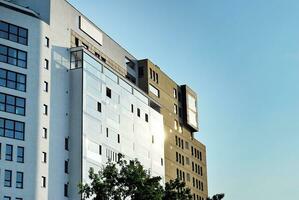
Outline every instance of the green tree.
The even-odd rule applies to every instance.
[[[176,180],[170,180],[170,182],[166,183],[165,186],[165,190],[163,198],[163,200],[191,200],[192,198],[191,191],[188,187],[187,189],[185,182],[182,182],[178,179],[174,179]]]
[[[225,195],[223,193],[221,194],[217,194],[215,195],[211,198],[208,197],[207,200],[219,200],[223,199]]]
[[[149,171],[144,169],[140,162],[137,160],[125,161],[120,153],[119,156],[119,161],[115,163],[108,161],[105,167],[104,167],[96,174],[91,167],[89,174],[90,183],[79,184],[79,192],[84,200],[91,198],[94,200],[123,200],[127,198],[134,200],[189,200],[192,198],[190,189],[185,187],[185,182],[181,182],[177,179],[165,184],[165,191],[161,184],[161,177],[158,176],[152,177]]]

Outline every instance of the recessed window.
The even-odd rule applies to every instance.
[[[140,110],[141,109],[137,108],[137,116],[140,117]]]
[[[49,62],[46,58],[44,61],[44,67],[47,71],[49,68]]]
[[[161,158],[161,166],[163,166],[164,160],[163,162],[163,158]]]
[[[174,87],[173,89],[173,97],[176,98],[177,98],[177,91]]]
[[[174,109],[173,113],[174,111],[174,114],[176,114],[178,113],[178,107],[175,103],[173,107]]]
[[[17,162],[22,163],[24,163],[24,147],[22,147],[18,146],[17,149]]]
[[[102,155],[102,147],[103,146],[99,145],[99,155]]]
[[[64,184],[64,196],[67,197],[68,197],[68,184]]]
[[[48,115],[48,107],[45,103],[43,106],[44,110],[43,114],[46,115]]]
[[[134,111],[134,107],[132,103],[131,105],[131,111],[133,114]]]
[[[46,152],[42,152],[42,161],[43,163],[47,163],[47,153]]]
[[[6,148],[5,159],[7,161],[12,161],[13,159],[13,146],[8,144],[6,144]]]
[[[111,98],[111,89],[107,87],[106,88],[106,96],[110,98]]]
[[[118,133],[117,138],[118,143],[120,143],[120,133],[119,135]]]
[[[156,75],[156,83],[159,83],[159,77],[157,72]]]
[[[46,186],[46,178],[47,177],[43,176],[41,178],[41,185],[44,189]]]
[[[178,121],[176,120],[174,120],[174,129],[177,130],[178,128]]]
[[[102,107],[100,102],[97,102],[97,108],[98,112],[102,112]]]
[[[3,200],[11,200],[11,197],[7,196],[6,197],[5,195]]]
[[[49,38],[47,37],[46,36],[44,42],[45,40],[45,46],[48,47],[49,47]]]
[[[106,137],[109,137],[109,130],[110,129],[106,128]]]
[[[43,127],[42,137],[45,139],[47,139],[47,132],[48,132],[47,128]]]
[[[69,138],[65,138],[65,150],[68,151],[69,149]]]
[[[44,91],[47,92],[48,92],[48,82],[46,81],[44,81]]]
[[[11,187],[12,175],[12,171],[10,170],[5,170],[4,177],[4,186],[7,187]]]
[[[16,172],[16,188],[22,189],[23,187],[23,177],[24,179],[23,175],[24,176],[23,172]]]
[[[79,40],[76,36],[75,38],[75,46],[78,47],[79,45]]]
[[[69,164],[68,166],[69,162],[66,160],[65,159],[64,167],[64,171],[67,175],[68,173],[68,168]]]
[[[145,114],[145,121],[148,122],[148,114]]]

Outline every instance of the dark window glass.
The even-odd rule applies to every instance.
[[[22,122],[11,120],[3,118],[0,118],[0,136],[5,137],[12,138],[20,140],[24,140],[25,130],[24,123]]]
[[[106,88],[106,96],[110,98],[111,98],[111,89],[110,88]]]
[[[0,44],[0,62],[2,62],[17,66],[22,68],[26,68],[27,66],[27,53],[23,51],[13,48],[5,46]]]
[[[10,161],[14,160],[13,159],[13,146],[8,144],[6,144],[6,145],[5,160]]]
[[[23,172],[16,172],[16,188],[18,188],[22,189],[23,187],[23,175],[24,177]]]
[[[0,69],[0,86],[1,86],[17,90],[21,91],[25,91],[26,89],[26,75],[22,74],[7,70],[3,69]]]
[[[4,186],[7,187],[11,187],[12,175],[12,171],[10,170],[5,170],[4,179]]]
[[[15,25],[10,24],[3,21],[0,21],[0,38],[7,39],[11,41],[25,45],[27,45],[28,41],[28,30]]]
[[[18,145],[17,150],[17,162],[22,163],[24,163],[24,147],[19,147]]]

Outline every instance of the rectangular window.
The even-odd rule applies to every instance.
[[[25,92],[26,90],[26,75],[8,70],[4,69],[0,69],[0,86],[6,87],[11,89],[15,89],[16,90]]]
[[[65,138],[65,150],[68,151],[69,151],[69,138]]]
[[[22,147],[18,146],[17,149],[17,162],[22,163],[24,163],[24,147]]]
[[[44,91],[47,92],[48,92],[48,82],[46,81],[44,81]]]
[[[14,200],[23,200],[23,198],[17,198]]]
[[[117,137],[118,143],[120,143],[120,134],[118,134]]]
[[[79,40],[76,36],[75,39],[75,47],[79,47]]]
[[[111,89],[107,87],[106,90],[106,96],[110,98],[111,98]]]
[[[110,129],[106,128],[106,137],[109,137],[109,130]]]
[[[141,109],[137,108],[137,116],[140,117],[140,110]]]
[[[64,196],[67,197],[68,197],[68,184],[64,184]]]
[[[47,37],[45,37],[45,46],[48,47],[49,47],[49,38]]]
[[[176,100],[177,96],[177,89],[175,88],[173,88],[173,96]]]
[[[68,166],[69,163],[66,159],[65,161],[64,167],[64,171],[67,175],[68,173],[68,168],[69,164]]]
[[[6,197],[5,195],[3,200],[11,200],[11,197],[7,196]]]
[[[25,132],[25,124],[22,122],[11,120],[3,118],[0,118],[0,136],[4,137],[11,138],[19,140],[24,140]]]
[[[25,115],[25,99],[20,97],[9,95],[4,93],[0,93],[0,111],[2,111],[19,115]]]
[[[97,102],[97,108],[98,112],[102,112],[101,103],[99,102]]]
[[[46,115],[48,115],[48,107],[45,103],[43,106],[44,110],[43,114]]]
[[[99,145],[99,155],[102,155],[102,147],[103,146]]]
[[[6,63],[23,68],[27,68],[27,53],[23,51],[13,48],[3,45],[0,44],[0,62]]]
[[[46,177],[42,176],[41,183],[41,185],[44,189],[46,186]]]
[[[12,175],[12,171],[10,170],[5,170],[4,179],[4,186],[7,187],[11,187]]]
[[[150,84],[149,85],[149,91],[153,94],[158,97],[160,96],[160,93],[158,89]]]
[[[178,108],[176,104],[175,103],[173,109],[174,107],[174,114],[177,114],[178,112]]]
[[[150,69],[150,79],[152,79],[153,75],[152,74],[153,72],[151,68]]]
[[[25,45],[29,44],[28,43],[28,30],[24,28],[2,21],[0,21],[0,38],[6,39],[11,41],[14,42]]]
[[[152,144],[154,144],[154,135],[152,135]]]
[[[13,146],[8,144],[6,144],[6,147],[5,160],[10,161],[14,160],[13,159]]]
[[[176,120],[174,120],[174,129],[177,130],[178,128],[178,121]]]
[[[43,163],[47,163],[47,153],[46,152],[42,152],[42,161]]]
[[[163,158],[161,158],[161,166],[163,166],[163,162],[164,164],[163,159]]]
[[[49,62],[46,58],[44,61],[44,67],[47,71],[49,68]]]
[[[156,74],[156,82],[158,85],[159,81],[159,77],[157,72]]]
[[[132,103],[131,105],[131,111],[133,114],[134,111],[134,107]]]
[[[148,114],[145,114],[145,121],[148,122]]]
[[[23,172],[16,172],[16,188],[22,189],[23,187],[23,177],[24,179],[23,175],[24,176]]]
[[[47,139],[47,128],[43,127],[43,131],[42,136],[44,139]]]

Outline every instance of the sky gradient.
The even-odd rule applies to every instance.
[[[213,194],[222,192],[226,194],[225,200],[266,200],[299,199],[299,42],[299,0],[267,0],[263,1],[257,0],[245,1],[235,0],[217,1],[191,0],[185,1],[161,0],[111,0],[107,1],[99,0],[68,0],[78,9],[138,59],[148,58],[158,65],[172,78],[181,84],[187,84],[199,94],[200,125],[202,130],[198,133],[198,139],[207,146],[208,175],[209,193]]]

